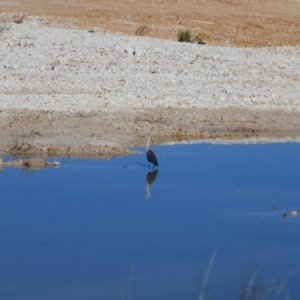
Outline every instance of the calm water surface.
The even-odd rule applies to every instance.
[[[27,171],[6,167],[0,173],[0,299],[42,299],[126,299],[173,299],[233,299],[299,299],[300,285],[300,216],[283,216],[283,212],[300,211],[300,144],[284,144],[242,145],[218,145],[202,144],[152,147],[158,158],[160,165],[158,173],[150,173],[144,154],[108,160],[58,159],[62,165],[57,169],[49,168],[43,170]],[[210,260],[215,250],[215,260]],[[211,271],[207,272],[210,261]]]

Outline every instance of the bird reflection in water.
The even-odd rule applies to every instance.
[[[155,181],[158,174],[158,169],[156,169],[156,170],[148,172],[147,176],[146,177],[146,193],[145,198],[149,199],[151,196],[150,189],[150,185]]]

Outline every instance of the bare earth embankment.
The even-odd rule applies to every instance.
[[[151,133],[154,143],[188,140],[237,141],[300,140],[300,36],[299,28],[300,3],[293,1],[249,1],[192,1],[104,1],[100,3],[89,1],[0,1],[0,77],[0,150],[2,154],[17,154],[43,156],[98,156],[127,154],[129,148],[144,144],[146,135]],[[176,41],[177,30],[188,27],[195,34],[201,35],[208,44],[204,46]],[[146,25],[143,37],[134,35],[140,25]]]

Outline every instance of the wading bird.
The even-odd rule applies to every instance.
[[[158,166],[158,162],[156,156],[152,150],[150,148],[149,150],[150,139],[150,135],[148,135],[147,141],[147,145],[146,147],[147,151],[146,155],[148,162],[153,164],[153,169],[155,165],[157,168]]]

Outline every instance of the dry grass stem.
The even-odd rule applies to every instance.
[[[199,300],[203,300],[205,295],[205,291],[209,276],[210,276],[212,266],[214,262],[217,252],[217,248],[215,248],[212,255],[208,265],[204,279],[201,290],[200,297],[199,295]]]

